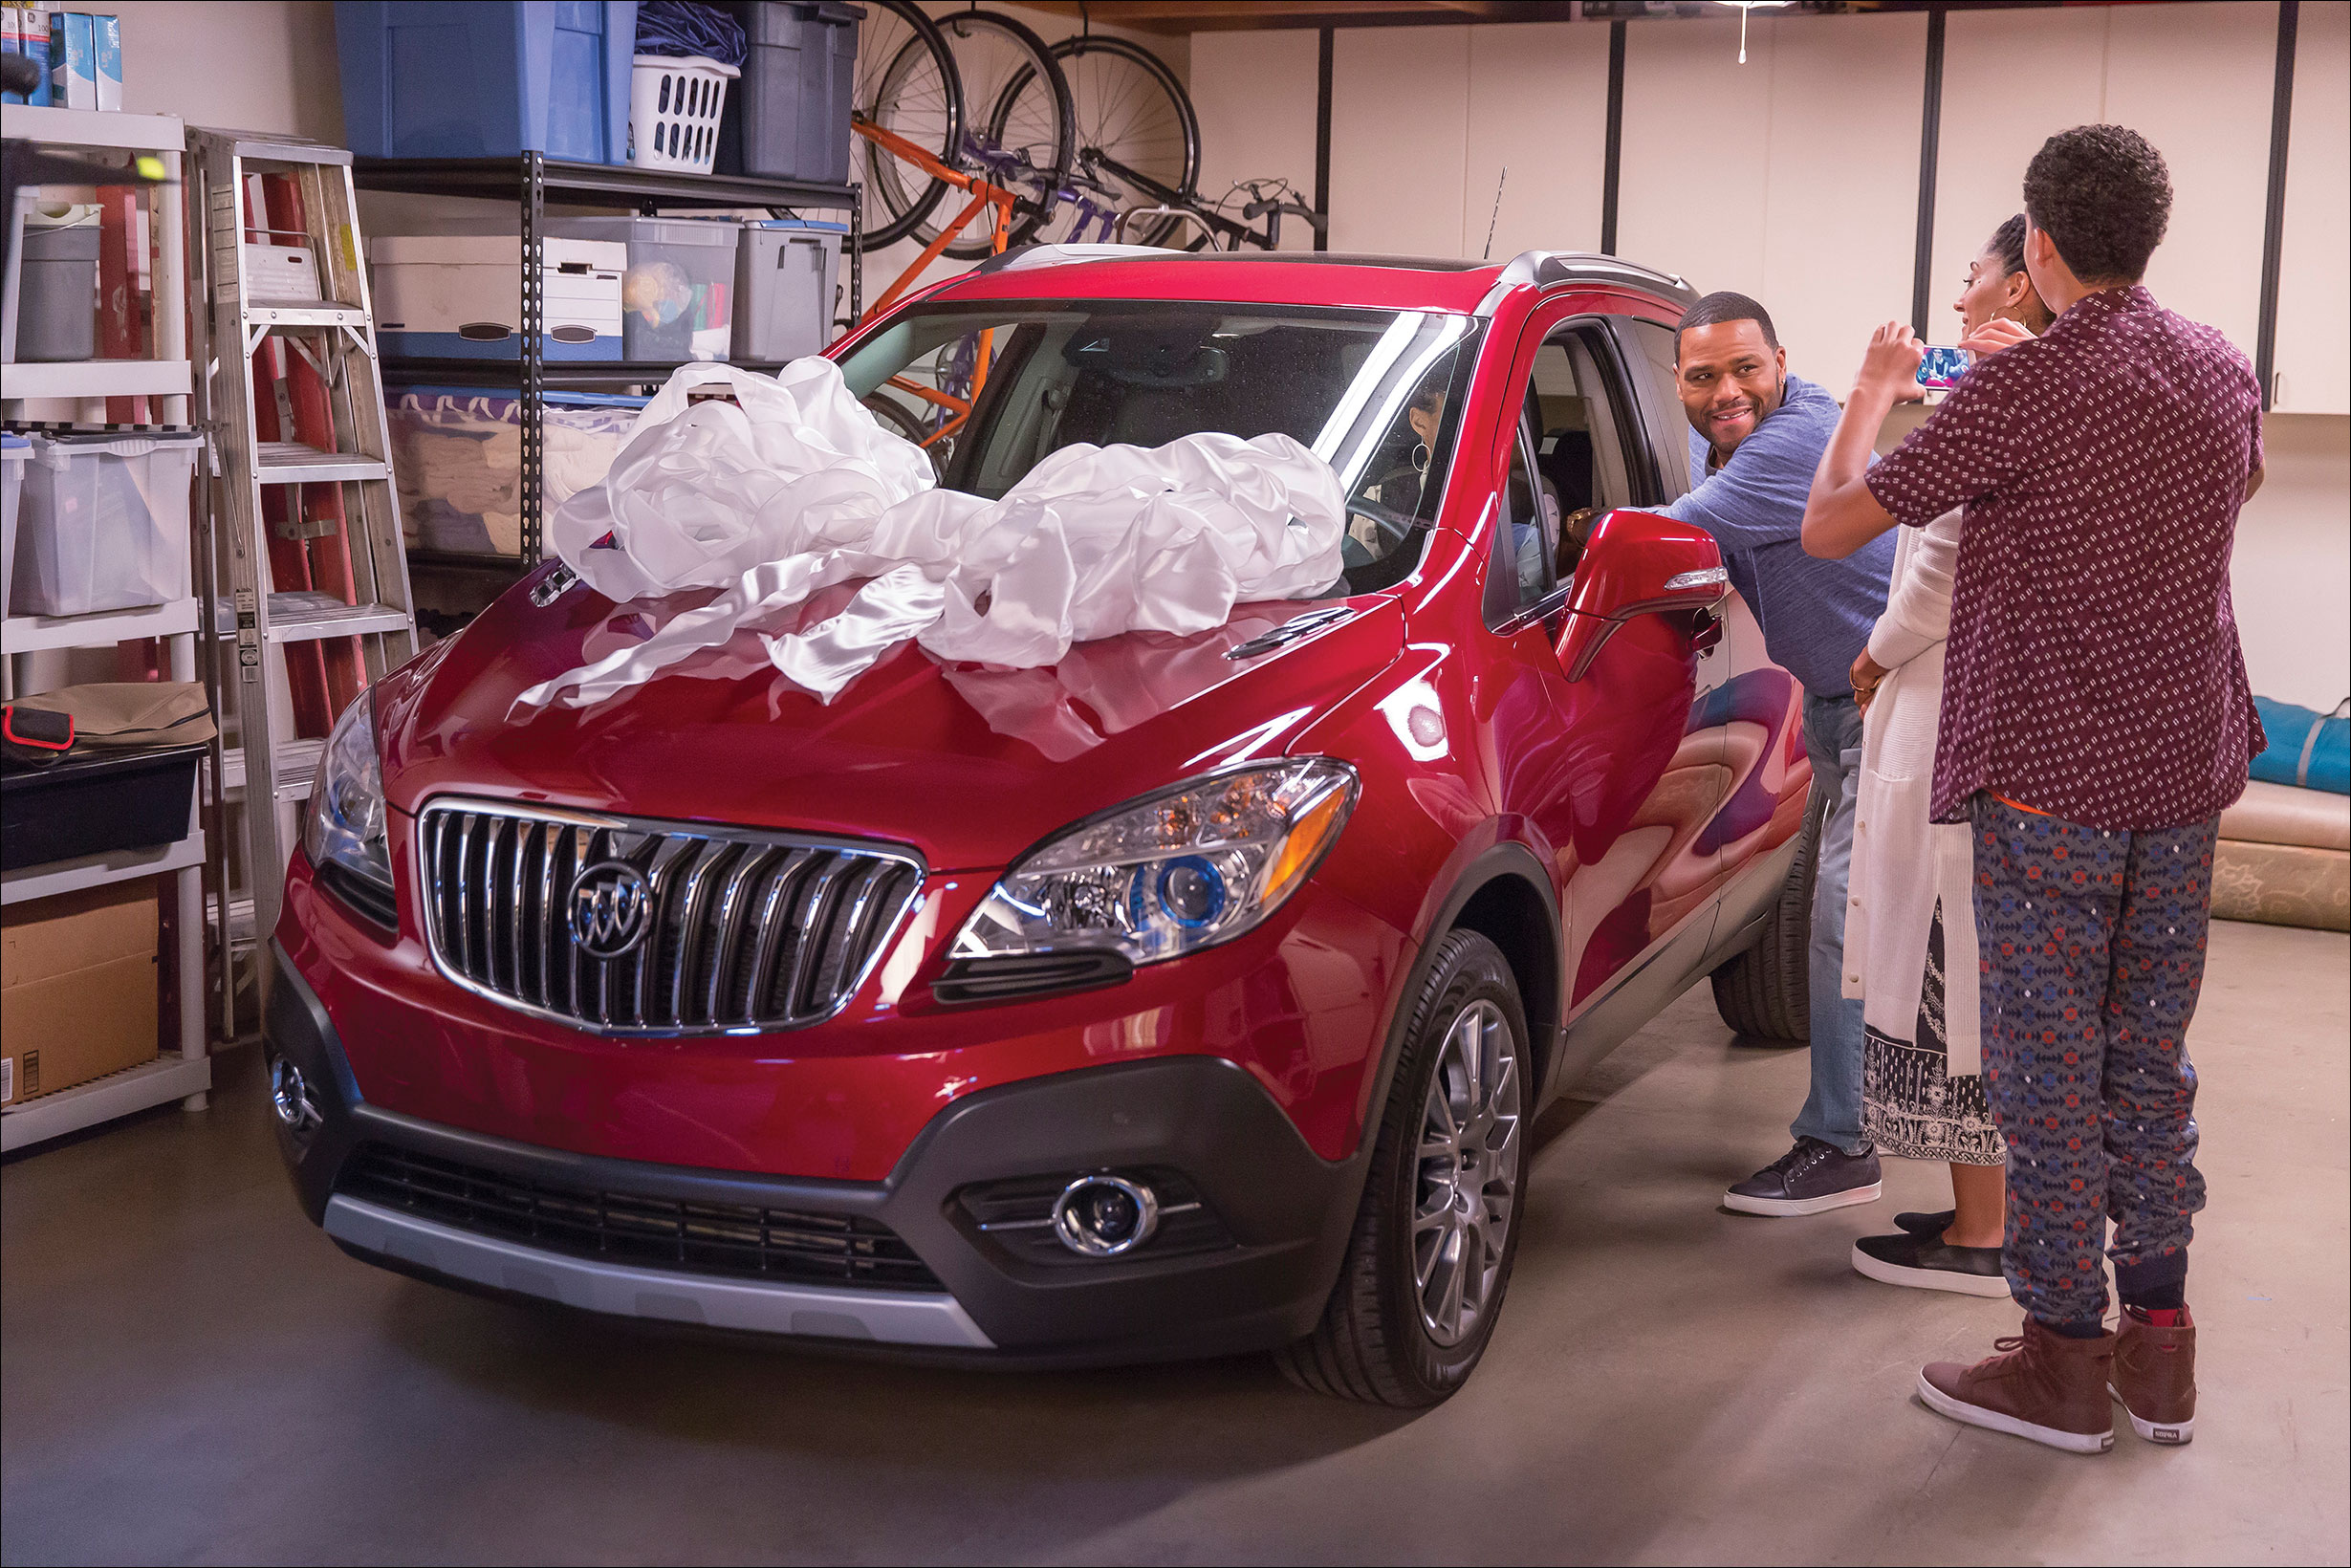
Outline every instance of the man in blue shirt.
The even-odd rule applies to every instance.
[[[1725,1192],[1726,1207],[1761,1215],[1800,1215],[1875,1200],[1882,1191],[1878,1157],[1861,1131],[1862,1002],[1842,997],[1842,947],[1862,738],[1861,717],[1850,686],[1851,669],[1885,606],[1894,551],[1888,534],[1844,560],[1819,560],[1804,552],[1800,528],[1813,478],[1840,414],[1835,400],[1819,386],[1787,374],[1785,356],[1765,308],[1742,294],[1716,292],[1687,310],[1677,331],[1678,387],[1692,428],[1690,471],[1704,476],[1691,491],[1662,511],[1711,533],[1722,550],[1729,577],[1762,626],[1768,656],[1804,685],[1804,733],[1818,792],[1830,803],[1818,842],[1809,952],[1811,1090],[1791,1130],[1796,1142],[1787,1154]]]

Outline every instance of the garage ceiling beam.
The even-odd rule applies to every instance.
[[[1571,0],[1390,0],[1383,4],[1342,4],[1328,0],[1017,0],[1024,8],[1148,32],[1170,33],[1221,31],[1512,22],[1555,22],[1576,20],[1577,7]]]

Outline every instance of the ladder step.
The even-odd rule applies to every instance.
[[[275,799],[283,800],[307,798],[311,795],[324,741],[319,739],[296,740],[281,743],[275,768],[276,779]],[[246,787],[247,754],[243,747],[226,747],[223,755],[223,793],[233,797],[241,797]]]
[[[361,455],[326,452],[297,442],[267,442],[258,444],[256,470],[260,485],[283,485],[330,482],[382,480],[391,477],[388,468],[382,461]]]
[[[352,605],[330,594],[313,590],[274,592],[269,596],[269,641],[272,644],[410,629],[409,612],[381,604]],[[225,638],[235,636],[235,615],[229,599],[215,598],[213,621],[216,635]]]
[[[250,301],[245,316],[249,323],[270,327],[341,327],[363,328],[369,324],[367,312],[356,306],[328,301]]]

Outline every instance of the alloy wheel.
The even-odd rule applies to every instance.
[[[1437,1344],[1450,1348],[1475,1333],[1493,1304],[1507,1250],[1519,1173],[1520,1071],[1517,1039],[1499,1008],[1482,998],[1462,1009],[1447,1031],[1426,1101],[1418,1148],[1418,1169],[1412,1237],[1415,1297],[1423,1327]]]

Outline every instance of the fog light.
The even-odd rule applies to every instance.
[[[1070,1182],[1054,1205],[1053,1223],[1056,1236],[1067,1249],[1090,1257],[1108,1257],[1127,1252],[1149,1239],[1159,1224],[1159,1205],[1152,1188],[1118,1176],[1088,1175]]]
[[[272,1104],[278,1119],[291,1132],[305,1135],[322,1123],[322,1119],[302,1074],[289,1058],[277,1057],[271,1063],[270,1072]]]

